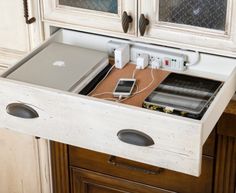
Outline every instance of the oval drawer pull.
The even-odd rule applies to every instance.
[[[13,116],[21,118],[30,119],[36,118],[39,117],[38,113],[31,107],[26,105],[22,103],[12,103],[10,104],[6,107],[6,109],[7,113]]]
[[[134,171],[141,172],[146,174],[157,175],[161,173],[163,171],[165,170],[162,168],[157,168],[156,170],[152,170],[146,169],[139,167],[123,163],[120,163],[116,161],[116,157],[114,156],[110,156],[108,160],[108,163],[112,165],[122,169],[126,169]]]
[[[120,131],[117,133],[118,138],[122,141],[129,144],[140,146],[149,146],[154,145],[154,142],[152,138],[146,134],[136,130],[129,129],[125,129]]]

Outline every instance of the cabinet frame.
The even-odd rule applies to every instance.
[[[144,14],[150,21],[146,34],[142,38],[139,34],[139,38],[145,41],[150,41],[152,40],[156,43],[162,45],[178,47],[184,49],[188,49],[217,54],[228,56],[236,57],[236,22],[234,21],[236,17],[236,2],[232,0],[228,0],[226,26],[226,32],[223,31],[210,29],[181,24],[177,24],[158,21],[158,14],[159,0],[152,0],[148,2],[142,0],[138,0],[139,4],[139,14]]]
[[[122,0],[118,0],[118,14],[110,13],[99,11],[80,8],[71,7],[69,6],[59,5],[58,0],[42,0],[41,7],[42,11],[43,21],[57,23],[62,23],[65,25],[73,27],[75,26],[79,27],[79,30],[88,32],[103,33],[111,33],[117,36],[124,34],[122,27],[122,15],[125,10],[133,19],[133,21],[130,25],[128,32],[125,36],[130,37],[134,36],[137,32],[137,22],[136,18],[137,12],[137,4],[136,0],[128,0],[130,1]]]
[[[28,1],[29,11],[29,15],[33,16],[36,18],[36,22],[33,23],[29,25],[25,23],[23,23],[27,33],[26,35],[28,38],[27,37],[27,42],[25,42],[27,49],[23,50],[0,48],[0,65],[5,65],[3,66],[7,68],[10,67],[14,64],[35,47],[40,43],[41,43],[43,39],[42,26],[40,19],[41,18],[40,11],[40,5],[39,1]],[[25,21],[23,13],[23,7],[22,10],[22,15],[19,16],[21,16],[23,21],[25,22]],[[23,0],[21,3],[22,3],[23,6]]]

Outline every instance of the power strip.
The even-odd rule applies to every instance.
[[[138,46],[132,46],[131,49],[131,58],[130,58],[132,62],[136,63],[139,56],[144,54],[148,54],[149,58],[149,60],[148,64],[153,68],[160,68],[178,71],[183,71],[187,69],[186,62],[187,64],[187,55],[177,53],[173,52],[166,51],[144,47]]]
[[[108,44],[108,50],[109,56],[114,57],[114,53],[115,49],[119,48],[122,44],[126,43],[130,43],[130,61],[136,64],[139,57],[143,55],[148,55],[148,65],[153,68],[156,69],[160,68],[169,70],[178,71],[183,71],[187,69],[187,65],[186,64],[188,60],[188,56],[184,54],[180,54],[175,52],[168,51],[164,51],[160,49],[151,48],[139,45],[133,45],[128,41],[120,41],[122,42],[116,41],[109,41]]]

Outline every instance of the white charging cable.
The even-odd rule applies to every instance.
[[[133,72],[132,75],[133,80],[134,79],[136,74],[137,70],[140,70],[136,67]]]
[[[89,95],[94,92],[103,81],[107,78],[110,73],[114,68],[116,66],[113,65],[109,70],[104,77],[95,87],[92,91],[89,91],[91,92],[87,95]],[[101,94],[103,94],[102,92]],[[93,94],[92,96],[94,96]],[[99,96],[99,95],[98,94],[98,96]]]
[[[152,67],[151,72],[151,77],[152,79],[150,83],[144,88],[140,90],[139,89],[138,84],[135,84],[136,88],[136,92],[134,93],[130,96],[123,99],[122,100],[122,96],[118,96],[120,97],[118,99],[108,98],[102,98],[104,99],[111,100],[119,102],[122,102],[132,97],[145,91],[146,90],[154,83],[155,79],[153,72],[154,69]],[[134,79],[137,71],[138,70],[146,68],[146,67],[148,64],[148,55],[144,54],[139,56],[139,59],[135,69],[134,70],[132,74],[132,78]],[[114,67],[115,66],[112,66],[104,77],[96,86],[89,94],[89,95],[94,92],[97,88],[107,77]],[[113,92],[102,92],[104,93],[100,93],[92,95],[90,96],[94,97],[104,95],[110,94],[113,95]]]
[[[187,63],[186,66],[192,66],[197,65],[200,61],[201,56],[200,58],[200,52],[199,51],[195,51],[196,55],[196,57],[195,61],[191,63]]]
[[[146,90],[154,83],[155,79],[153,71],[154,70],[152,67],[151,72],[151,77],[152,79],[150,83],[144,88],[139,91],[135,92],[134,95],[139,94],[145,91]]]
[[[102,92],[104,93],[100,93],[92,95],[90,96],[94,97],[104,95],[114,94],[111,92]]]
[[[124,102],[124,101],[133,97],[138,94],[142,93],[143,92],[151,87],[155,80],[154,73],[153,74],[154,69],[152,67],[151,72],[151,77],[152,79],[150,83],[144,88],[139,91],[137,91],[130,96],[121,100],[117,101],[120,102]]]

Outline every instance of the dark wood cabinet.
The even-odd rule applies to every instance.
[[[163,169],[148,165],[124,159],[117,157],[112,157],[109,155],[87,150],[70,146],[69,149],[70,161],[69,165],[78,168],[82,168],[104,174],[111,176],[120,178],[135,182],[157,187],[171,191],[174,191],[184,193],[211,193],[212,191],[214,160],[212,157],[203,155],[202,165],[203,171],[199,178],[168,170]]]
[[[228,107],[218,123],[217,130],[218,135],[217,136],[217,145],[215,174],[214,193],[236,193],[236,102],[230,106]]]
[[[145,164],[132,161],[109,155],[88,150],[74,147],[54,142],[51,142],[51,154],[54,192],[57,193],[129,193],[169,193],[173,192],[184,193],[235,193],[236,175],[236,102],[231,102],[220,119],[215,129],[209,137],[204,146],[202,162],[202,173],[199,178],[172,171],[159,168]]]
[[[72,192],[75,193],[132,193],[130,192],[139,193],[172,193],[172,191],[167,191],[163,189],[157,188],[153,186],[149,186],[144,184],[126,180],[121,178],[117,178],[113,176],[105,175],[100,173],[94,172],[88,170],[73,168],[71,168]]]

